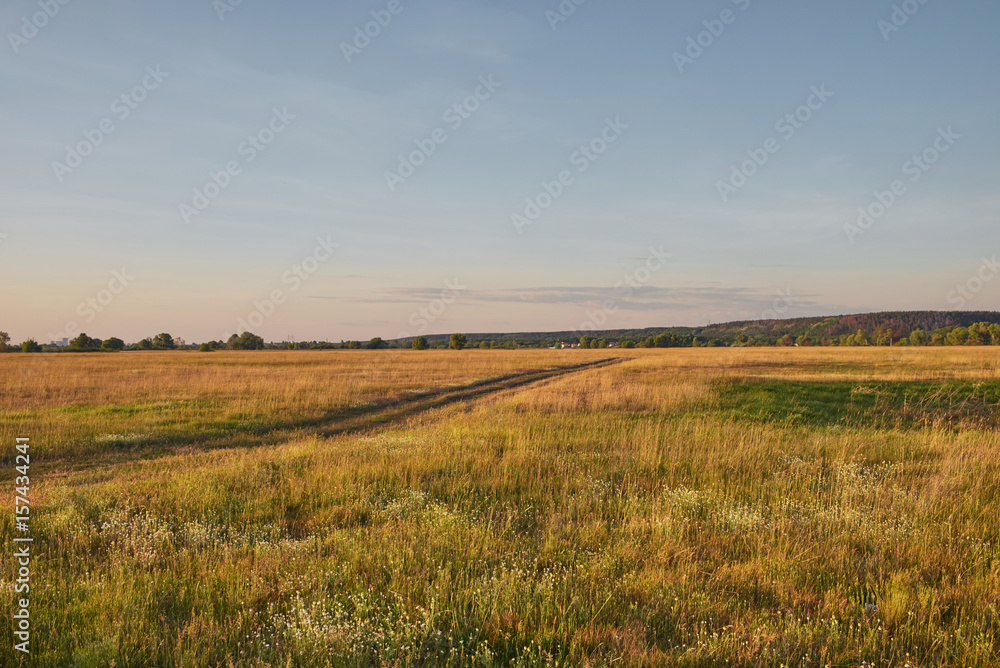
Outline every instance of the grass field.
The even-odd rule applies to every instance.
[[[32,566],[30,659],[23,660],[7,641],[0,648],[0,665],[91,666],[565,665],[994,667],[1000,665],[1000,355],[988,348],[714,349],[652,350],[172,353],[100,355],[0,355],[0,437],[2,461],[3,616],[14,613],[14,438],[31,437]]]

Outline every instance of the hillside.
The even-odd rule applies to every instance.
[[[741,334],[748,336],[771,336],[778,337],[788,334],[794,336],[805,335],[819,339],[851,334],[861,330],[868,332],[884,327],[892,329],[895,339],[907,335],[912,331],[918,329],[930,332],[957,327],[966,327],[978,323],[1000,323],[1000,312],[986,311],[895,311],[822,317],[797,318],[782,320],[763,320],[730,322],[697,329],[698,334],[707,338],[726,338]]]
[[[469,345],[473,346],[485,341],[501,345],[514,344],[525,347],[551,346],[564,342],[576,342],[585,334],[594,338],[617,342],[630,341],[639,342],[665,333],[692,339],[696,337],[704,343],[712,342],[722,345],[728,345],[739,339],[751,337],[761,343],[773,343],[787,334],[795,338],[804,335],[818,341],[854,334],[860,330],[869,333],[881,328],[891,328],[893,339],[897,340],[918,329],[933,333],[981,323],[1000,324],[1000,312],[990,311],[892,311],[884,312],[769,320],[736,321],[699,327],[657,327],[638,329],[601,330],[592,332],[571,331],[503,333],[478,333],[468,334]],[[427,340],[433,345],[447,344],[450,335],[426,335]],[[411,339],[398,339],[390,343],[405,346]]]

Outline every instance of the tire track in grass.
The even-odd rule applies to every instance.
[[[524,372],[480,381],[464,385],[418,393],[404,399],[387,400],[363,415],[336,423],[321,429],[319,433],[324,436],[360,432],[389,426],[424,412],[457,403],[467,402],[491,395],[583,371],[623,363],[626,358],[607,358],[591,362]]]
[[[152,441],[139,449],[112,449],[103,454],[92,456],[81,461],[70,456],[45,462],[43,476],[64,476],[73,472],[111,467],[185,453],[225,448],[247,448],[279,444],[293,438],[314,435],[326,437],[352,433],[362,433],[384,429],[422,413],[457,403],[468,402],[507,391],[580,372],[622,363],[628,359],[615,357],[569,365],[536,369],[415,393],[407,396],[384,399],[365,406],[313,418],[286,421],[229,430],[223,435],[215,433],[198,433],[180,437],[172,436]]]

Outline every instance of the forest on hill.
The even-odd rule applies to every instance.
[[[484,333],[467,335],[469,347],[549,347],[584,344],[588,347],[605,347],[613,345],[628,347],[677,347],[697,345],[726,346],[823,345],[1000,345],[1000,311],[893,311],[872,313],[765,320],[736,321],[700,327],[669,327],[591,331],[569,331],[534,333]],[[432,348],[449,344],[450,335],[427,335],[426,339]],[[406,347],[411,339],[401,339],[388,342],[390,346]]]

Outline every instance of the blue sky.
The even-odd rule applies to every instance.
[[[986,0],[895,3],[898,29],[890,31],[893,1],[584,2],[564,21],[552,22],[560,2],[400,0],[386,26],[348,61],[343,48],[378,15],[385,21],[391,1],[341,3],[245,1],[220,13],[221,0],[166,3],[71,0],[40,20],[46,1],[13,0],[2,7],[0,151],[0,325],[17,341],[74,332],[133,340],[165,330],[193,341],[225,337],[245,322],[266,339],[362,339],[426,333],[579,329],[589,322],[611,327],[695,325],[776,314],[790,316],[896,309],[954,309],[946,296],[997,252],[998,81],[1000,5]],[[867,229],[849,228],[898,179],[905,189]],[[723,199],[719,183],[762,150],[768,160]],[[435,148],[403,182],[386,180],[419,143]],[[968,310],[1000,309],[999,279],[966,299]],[[546,208],[528,225],[513,222],[540,196]],[[689,49],[689,37],[705,45],[679,68],[675,54]],[[655,271],[644,271],[652,249],[671,254]],[[909,160],[927,150],[936,161],[914,171]],[[195,215],[195,191],[216,195]],[[792,135],[778,120],[799,113]],[[83,143],[79,164],[66,154]],[[227,187],[213,191],[211,173]]]

